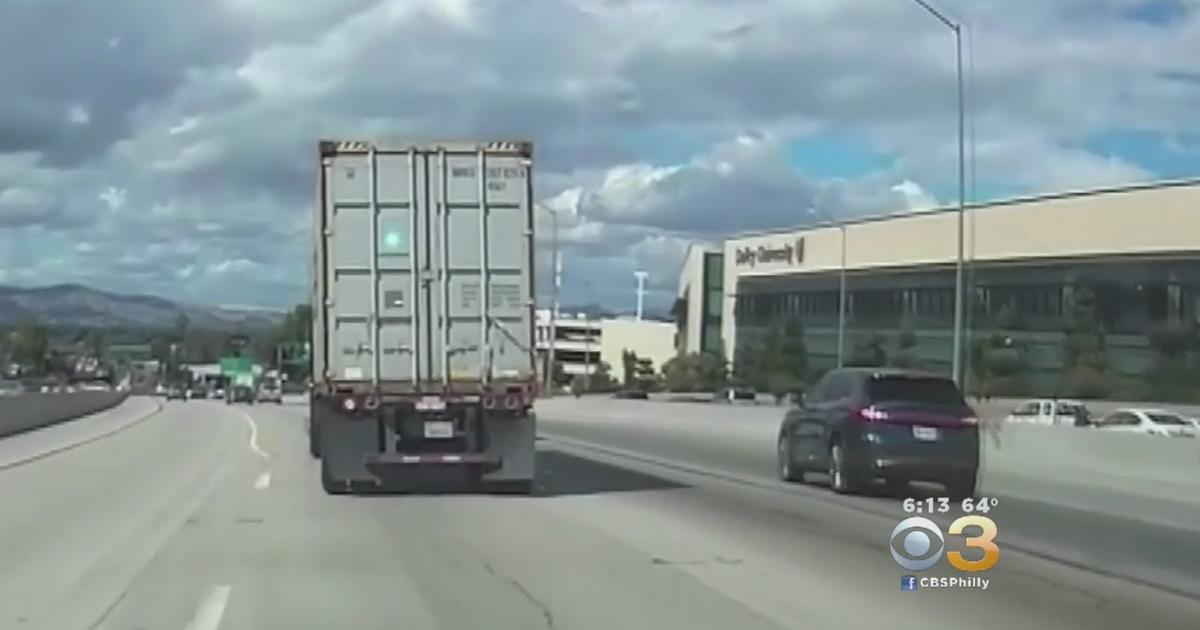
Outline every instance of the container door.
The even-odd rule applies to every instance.
[[[444,383],[499,379],[518,379],[532,376],[532,280],[531,273],[532,223],[528,161],[514,154],[442,151],[428,155],[430,172],[435,174],[430,210],[435,238],[431,244],[431,282],[423,298],[431,311],[432,335],[429,374]]]
[[[424,180],[423,160],[415,154],[345,154],[326,159],[327,195],[326,205],[328,294],[332,302],[326,306],[329,331],[329,369],[333,380],[417,380],[416,346],[414,272],[419,250],[421,225],[416,225],[423,199],[421,187],[414,184]]]

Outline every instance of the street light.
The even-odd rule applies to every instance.
[[[636,313],[636,320],[641,321],[643,317],[645,282],[649,272],[639,270],[634,272],[637,282]]]
[[[559,293],[561,282],[562,263],[559,248],[559,233],[558,214],[556,210],[542,204],[536,204],[539,208],[547,212],[551,216],[553,229],[552,250],[553,281],[552,288],[552,305],[550,315],[549,335],[547,357],[547,361],[544,371],[545,386],[549,392],[553,385],[553,376],[556,358],[555,350],[556,340],[556,321],[559,311]]]
[[[960,24],[947,17],[924,0],[912,0],[953,32],[955,37],[958,120],[958,174],[959,200],[957,218],[957,251],[955,281],[955,305],[953,339],[952,377],[957,384],[962,385],[962,346],[964,302],[964,225],[966,188],[965,183],[965,99],[964,94],[962,28]]]
[[[827,221],[836,223],[841,233],[841,261],[839,273],[838,308],[837,353],[837,368],[844,368],[847,297],[847,257],[846,252],[847,248],[845,219],[836,219],[826,212],[810,206],[807,210],[810,215],[818,216]]]

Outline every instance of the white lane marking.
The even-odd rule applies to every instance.
[[[269,487],[271,482],[271,474],[269,471],[261,473],[254,484],[256,489],[261,490],[265,489]]]
[[[264,459],[270,459],[271,455],[259,447],[257,440],[258,436],[258,428],[253,418],[244,410],[238,409],[238,411],[250,426],[251,433],[249,440],[249,446],[254,452]]]
[[[215,588],[201,604],[197,610],[195,615],[187,626],[185,630],[217,630],[229,599],[231,587],[226,584]]]

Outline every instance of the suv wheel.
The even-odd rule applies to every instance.
[[[833,490],[840,494],[852,494],[860,491],[862,484],[852,467],[847,461],[846,450],[843,441],[839,438],[831,443],[829,454],[829,467],[830,485]]]
[[[977,477],[977,473],[973,471],[962,476],[947,480],[944,484],[949,497],[955,500],[959,500],[967,498],[971,498],[975,496]]]
[[[780,479],[787,482],[802,482],[804,479],[804,470],[795,466],[789,437],[785,434],[780,436],[778,441],[777,456],[778,470]]]

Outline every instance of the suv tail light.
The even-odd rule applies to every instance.
[[[872,406],[858,410],[857,414],[859,418],[867,422],[887,421],[890,417],[886,411],[884,411],[877,409]]]
[[[356,399],[352,396],[347,396],[349,397],[344,398],[341,404],[343,410],[349,413],[354,413],[358,407]]]

